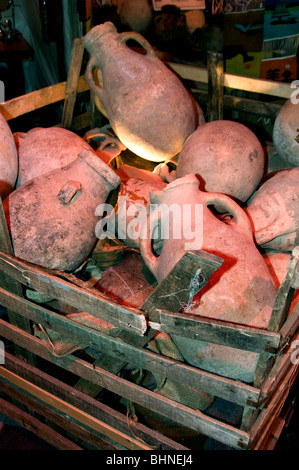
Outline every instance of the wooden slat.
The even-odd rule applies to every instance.
[[[83,410],[89,414],[119,431],[130,436],[135,435],[136,439],[140,439],[145,442],[154,449],[167,450],[189,450],[186,446],[176,442],[160,433],[147,427],[137,421],[133,423],[122,413],[112,408],[98,400],[94,399],[62,381],[50,375],[39,368],[29,365],[19,358],[14,357],[10,353],[6,352],[5,357],[5,368],[11,371],[34,384],[78,408]]]
[[[158,285],[152,293],[146,300],[140,308],[147,313],[151,324],[151,322],[159,321],[159,310],[166,310],[174,312],[178,312],[185,305],[192,301],[194,296],[207,284],[211,276],[221,265],[223,261],[221,258],[201,250],[193,250],[185,253],[170,272]]]
[[[78,424],[68,416],[59,413],[51,407],[42,403],[41,403],[27,393],[22,392],[19,388],[16,388],[11,384],[4,380],[0,380],[0,391],[13,400],[23,404],[32,411],[47,420],[48,429],[46,435],[49,440],[48,442],[52,444],[50,439],[52,426],[48,423],[50,422],[57,426],[61,429],[75,437],[90,445],[95,449],[100,450],[118,450],[119,448],[103,439],[99,434],[91,431]],[[64,440],[63,436],[56,437],[59,442]],[[70,444],[66,449],[71,450]],[[33,433],[36,428],[33,426]],[[43,422],[40,419],[39,422]],[[70,439],[72,443],[74,441]],[[5,415],[5,408],[4,410],[3,409]]]
[[[31,383],[17,375],[0,366],[0,377],[5,380],[13,384],[25,392],[30,394],[39,400],[53,407],[64,414],[83,424],[89,428],[101,434],[103,434],[127,448],[135,450],[150,450],[150,447],[134,439],[127,436],[96,419],[92,416],[62,400],[39,387]]]
[[[246,350],[259,353],[264,350],[276,350],[280,344],[280,334],[274,333],[264,330],[239,325],[232,323],[209,319],[192,315],[183,314],[160,311],[160,331],[190,338],[196,340],[205,341],[209,342]]]
[[[73,117],[74,110],[77,94],[78,86],[82,64],[84,52],[84,47],[81,38],[75,38],[73,42],[72,52],[70,64],[69,68],[69,72],[66,84],[64,105],[62,117],[62,127],[67,129],[71,128]]]
[[[13,421],[19,424],[24,428],[33,433],[59,450],[83,450],[83,449],[71,441],[55,431],[48,426],[42,423],[36,418],[23,411],[16,406],[1,398],[0,399],[0,412],[11,419]]]
[[[49,273],[43,269],[25,262],[21,261],[0,251],[0,269],[5,273],[27,286],[58,299],[76,308],[89,313],[103,320],[138,334],[143,335],[147,329],[147,323],[146,316],[142,312],[132,308],[124,307],[102,296],[100,292],[95,289],[85,290],[71,283]]]
[[[215,120],[219,120],[223,119],[223,109],[224,93],[223,89],[224,77],[223,62],[223,58],[222,54],[214,52],[208,52],[207,69],[208,67],[208,89],[209,93],[208,108],[208,121],[210,122]]]
[[[264,94],[289,99],[293,90],[288,83],[284,83],[261,79],[242,76],[226,73],[224,73],[224,86],[229,88],[252,92]],[[205,83],[208,83],[208,70],[194,66],[175,63],[168,63],[169,66],[183,79]]]
[[[295,290],[292,284],[293,279],[299,262],[299,255],[292,255],[290,259],[289,265],[286,274],[285,278],[279,287],[276,297],[270,321],[268,325],[267,330],[275,332],[279,331],[286,319],[288,315],[290,306],[294,296]]]
[[[12,256],[13,254],[13,249],[10,237],[7,226],[5,215],[1,198],[0,199],[0,246],[3,251],[8,254]],[[9,291],[18,295],[19,296],[23,296],[22,287],[20,283],[16,280],[8,275],[5,275],[0,269],[0,285]],[[25,318],[17,314],[12,310],[7,309],[7,312],[10,322],[29,332],[31,331],[31,326],[29,321]],[[34,357],[25,350],[17,350],[18,354],[22,354],[23,356],[27,358],[28,362],[34,363]]]
[[[52,329],[60,333],[71,340],[79,341],[84,345],[89,346],[100,351],[109,351],[109,355],[117,359],[130,364],[137,368],[145,369],[179,383],[196,388],[210,394],[213,389],[213,395],[219,396],[230,401],[243,405],[248,402],[253,403],[258,403],[260,398],[260,394],[259,390],[237,381],[221,377],[175,360],[132,345],[132,344],[104,334],[100,332],[68,319],[63,316],[47,310],[39,306],[34,306],[29,302],[7,293],[0,289],[0,302],[4,305],[14,305],[15,310],[36,323]],[[7,329],[5,323],[0,320],[1,329]]]
[[[246,112],[247,113],[256,114],[260,117],[261,116],[270,118],[274,120],[282,107],[282,104],[273,103],[262,101],[255,99],[245,98],[227,94],[224,94],[223,101],[224,108],[236,111]],[[194,88],[190,88],[190,90],[195,97],[197,101],[200,105],[207,105],[209,99],[209,95],[208,91],[203,90]]]
[[[26,94],[12,99],[0,104],[0,111],[7,121],[18,117],[46,106],[56,103],[65,99],[66,81],[65,81]],[[82,75],[78,83],[77,93],[81,93],[85,91],[89,90],[89,86]]]
[[[282,326],[279,332],[281,336],[281,347],[283,347],[294,335],[299,328],[299,301],[291,313],[288,317],[284,324]]]
[[[285,374],[290,371],[296,374],[299,368],[299,365],[292,361],[292,357],[298,361],[297,357],[296,350],[298,351],[299,337],[299,330],[292,338],[289,344],[279,353],[273,366],[270,372],[261,389],[262,396],[265,399],[273,394],[274,391],[277,384],[284,380]],[[292,347],[292,344],[296,346],[296,348]]]
[[[263,390],[269,398],[266,405],[263,408],[259,416],[250,430],[250,439],[252,447],[256,447],[257,442],[263,442],[268,435],[275,420],[282,408],[289,393],[291,387],[298,373],[299,369],[298,365],[290,363],[290,358],[291,350],[285,356],[282,361],[285,365],[286,359],[288,363],[287,368],[282,367],[282,363],[276,363],[272,370],[271,376],[267,382],[263,387]],[[299,339],[299,331],[296,338]],[[283,371],[286,373],[283,375]]]
[[[237,449],[245,449],[248,447],[249,439],[248,433],[241,431],[230,425],[228,425],[206,415],[202,412],[191,408],[157,394],[140,386],[112,374],[72,355],[62,358],[50,357],[48,350],[45,348],[41,341],[22,331],[12,325],[6,324],[0,320],[1,330],[0,332],[6,339],[13,338],[13,341],[23,347],[25,344],[27,349],[37,355],[53,362],[60,367],[64,368],[71,372],[92,382],[100,385],[116,394],[121,396],[130,401],[145,407],[173,421],[219,441]]]

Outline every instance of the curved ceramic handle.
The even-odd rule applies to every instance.
[[[224,194],[220,193],[203,193],[204,202],[207,206],[213,204],[217,207],[223,209],[227,211],[234,217],[236,225],[231,227],[239,229],[240,228],[243,232],[251,237],[253,236],[251,224],[249,219],[244,210],[240,207],[238,203],[237,203],[228,196]]]
[[[146,224],[142,227],[141,227],[139,239],[139,248],[143,259],[145,263],[152,273],[157,277],[157,270],[159,261],[159,257],[155,256],[152,250],[152,234],[154,230],[157,226],[161,217],[161,211],[157,207],[153,212],[149,214],[146,220]]]
[[[126,32],[120,33],[120,38],[123,43],[126,43],[128,40],[132,39],[139,43],[145,50],[147,54],[147,55],[156,56],[155,52],[153,48],[150,44],[143,36],[138,33],[133,31],[128,31],[130,32]]]
[[[58,200],[64,205],[68,205],[75,201],[80,193],[82,188],[80,182],[70,180],[62,187],[57,196]]]
[[[98,98],[102,101],[103,101],[104,96],[104,91],[103,87],[97,86],[94,80],[94,78],[93,73],[96,68],[98,68],[97,60],[95,56],[92,56],[89,61],[87,65],[85,73],[85,77],[92,90]]]

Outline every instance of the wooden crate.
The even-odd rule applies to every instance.
[[[126,307],[106,298],[86,283],[72,275],[62,272],[53,272],[15,258],[1,205],[0,210],[0,304],[7,309],[8,319],[0,317],[0,336],[8,349],[5,353],[5,362],[0,367],[0,411],[44,439],[58,449],[79,449],[87,447],[102,449],[189,450],[189,445],[166,435],[158,429],[151,429],[112,407],[98,401],[93,396],[102,388],[160,416],[166,421],[188,429],[197,435],[208,437],[233,449],[266,449],[272,446],[271,438],[292,385],[298,373],[298,366],[294,357],[294,347],[299,339],[299,310],[298,306],[288,315],[291,301],[298,286],[298,251],[294,250],[286,277],[279,289],[268,329],[264,330],[177,313],[168,299],[161,300],[161,293],[169,293],[184,281],[185,293],[180,300],[185,303],[190,293],[190,282],[199,265],[207,282],[222,260],[202,252],[187,252],[163,282],[159,284],[139,309]],[[145,346],[157,331],[205,341],[260,354],[253,384],[214,374],[149,350]],[[80,74],[82,64],[83,48],[80,39],[74,42],[71,72],[67,81],[0,104],[0,110],[8,121],[24,114],[60,101],[64,103],[62,122],[56,125],[75,130],[89,125],[93,118],[90,114],[74,117],[73,112],[77,94],[89,90],[88,85]],[[125,364],[154,373],[180,384],[190,386],[241,407],[242,411],[241,425],[236,426],[158,394],[123,377],[120,373]],[[220,73],[213,74],[213,60],[208,71],[178,64],[169,64],[185,80],[207,84],[220,80],[222,84],[287,99],[292,94],[289,85],[261,80],[245,79]],[[71,320],[24,297],[24,286],[62,301],[118,328],[120,333],[114,337]],[[82,353],[87,346],[98,352],[98,358],[92,363],[83,356],[70,353],[62,357],[55,356],[33,332],[33,324],[45,329],[49,328],[82,345]],[[257,100],[234,99],[220,92],[215,100],[207,92],[194,91],[209,101],[210,109],[219,117],[224,106],[242,108],[249,105],[252,112],[261,113],[261,103]],[[57,370],[61,371],[79,380],[74,384],[57,376]],[[264,114],[278,110],[280,105],[263,103]],[[175,275],[179,269],[184,277]]]

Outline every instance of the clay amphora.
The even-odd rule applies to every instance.
[[[14,189],[16,182],[18,174],[18,158],[17,149],[15,144],[13,135],[9,126],[4,116],[0,112],[0,197],[3,199]]]
[[[273,142],[276,149],[280,156],[284,159],[286,163],[285,167],[291,166],[293,164],[299,166],[299,110],[298,103],[293,103],[289,99],[282,107],[275,120],[273,128]]]
[[[266,181],[260,187],[245,210],[252,224],[255,239],[258,245],[264,248],[269,248],[284,251],[291,251],[298,244],[299,228],[299,168],[296,167],[288,169],[280,170],[270,175]]]
[[[93,91],[103,104],[111,126],[117,136],[126,147],[137,155],[145,159],[153,161],[163,161],[178,153],[189,135],[195,130],[198,124],[198,116],[196,102],[179,79],[156,55],[151,45],[139,33],[133,32],[118,33],[115,26],[110,22],[95,26],[82,40],[91,57],[86,70],[86,78]],[[125,44],[130,40],[134,40],[144,48],[146,55],[142,54],[130,48]],[[102,87],[95,84],[93,70],[98,67],[100,69],[103,81]]]
[[[91,147],[80,136],[69,130],[62,128],[50,127],[52,128],[34,128],[26,133],[22,133],[18,132],[14,134],[15,140],[17,144],[19,157],[19,174],[17,186],[25,183],[31,179],[54,169],[62,167],[76,159],[81,150],[85,149],[93,152]]]
[[[265,158],[262,146],[255,134],[247,127],[237,122],[225,120],[219,120],[203,124],[197,128],[185,143],[178,157],[176,176],[179,178],[190,173],[197,174],[203,184],[204,190],[210,192],[218,192],[226,194],[240,203],[244,203],[256,189],[264,174]]]
[[[254,243],[250,222],[242,208],[229,197],[220,193],[207,193],[200,190],[198,181],[194,174],[178,179],[171,183],[162,191],[153,195],[151,201],[158,204],[149,216],[147,225],[143,229],[140,235],[140,250],[145,262],[160,283],[161,282],[188,249],[198,249],[211,253],[223,259],[223,264],[211,277],[208,283],[194,298],[194,304],[188,307],[188,313],[219,319],[262,328],[266,327],[270,318],[276,294],[276,287],[266,264]],[[160,224],[167,236],[163,239],[163,244],[159,257],[152,252],[151,241],[151,234],[159,225],[161,219]],[[179,236],[176,228],[182,224],[183,217],[187,214],[186,209],[189,204],[193,209],[193,214],[191,218],[191,228],[189,233],[193,234],[193,241],[184,224],[184,234],[188,233],[188,237]],[[227,224],[211,211],[212,206],[218,210],[226,211],[233,215],[235,221],[234,225]],[[173,208],[174,222],[168,223],[168,218],[164,216],[165,212],[160,216],[162,204]],[[194,210],[195,205],[203,209],[200,217]],[[170,224],[169,232],[162,225]],[[186,239],[190,238],[187,246]],[[190,241],[194,242],[191,248]]]
[[[21,259],[52,269],[71,271],[81,265],[92,249],[96,241],[95,227],[99,219],[95,214],[97,206],[105,202],[108,195],[112,189],[117,187],[120,181],[118,176],[100,159],[92,152],[83,149],[76,159],[64,167],[56,169],[32,179],[18,188],[5,199],[4,207],[7,223],[12,239],[15,256]]]

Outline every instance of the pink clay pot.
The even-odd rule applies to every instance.
[[[110,191],[118,186],[120,179],[107,165],[92,152],[83,149],[76,159],[64,167],[56,169],[36,177],[19,187],[4,200],[4,209],[8,226],[12,239],[15,256],[19,258],[47,268],[68,271],[72,271],[82,264],[96,243],[95,227],[100,218],[95,216],[96,207],[105,202]]]
[[[90,145],[75,133],[63,128],[50,127],[52,128],[33,128],[27,133],[15,133],[14,136],[17,143],[19,156],[19,169],[18,187],[31,179],[47,172],[64,166],[76,159],[81,150],[85,149],[89,151],[94,152]]]
[[[288,164],[293,165],[299,165],[299,103],[288,100],[283,106],[277,116],[273,128],[273,142],[276,149],[279,154]]]
[[[261,180],[264,173],[265,161],[264,151],[261,144],[253,132],[245,126],[237,122],[225,120],[220,120],[206,123],[198,127],[187,140],[179,154],[176,172],[176,177],[180,178],[185,175],[193,173],[199,177],[204,191],[224,193],[239,202],[244,203],[256,189]]]
[[[292,251],[299,241],[298,237],[299,233],[299,167],[287,169],[278,171],[263,183],[251,201],[245,209],[248,216],[251,221],[256,242],[260,247],[274,249],[282,251]]]
[[[126,147],[137,155],[147,160],[161,162],[170,158],[178,153],[189,136],[197,127],[199,120],[197,103],[178,77],[160,60],[147,40],[138,33],[133,31],[118,33],[115,26],[109,21],[92,28],[83,39],[84,45],[91,56],[86,69],[86,78],[91,88],[104,107],[111,126],[118,138]],[[144,55],[127,46],[128,40],[135,40],[145,51]],[[97,68],[101,71],[103,86],[98,86],[94,79],[94,72]]]
[[[143,259],[158,281],[162,281],[185,253],[187,239],[189,244],[188,249],[202,250],[218,256],[224,260],[222,266],[213,274],[208,283],[194,299],[194,304],[186,312],[193,314],[262,328],[266,328],[271,316],[276,294],[276,287],[265,261],[255,245],[249,220],[241,207],[229,197],[220,193],[208,193],[200,190],[197,178],[193,175],[187,175],[169,184],[165,189],[151,196],[151,202],[158,204],[157,208],[150,215],[140,234],[140,248]],[[182,224],[182,212],[184,215],[184,204],[188,204],[193,210],[196,204],[202,207],[202,216],[196,220],[196,212],[191,219],[192,226],[189,233],[196,235],[192,237],[178,236],[177,228]],[[152,235],[160,224],[167,235],[163,240],[163,244],[159,257],[152,252]],[[234,215],[235,225],[230,225],[216,217],[210,209],[213,204],[217,210],[224,210]],[[174,223],[169,223],[167,218],[159,210],[159,206],[165,204],[175,210]],[[176,217],[178,213],[180,218]]]

